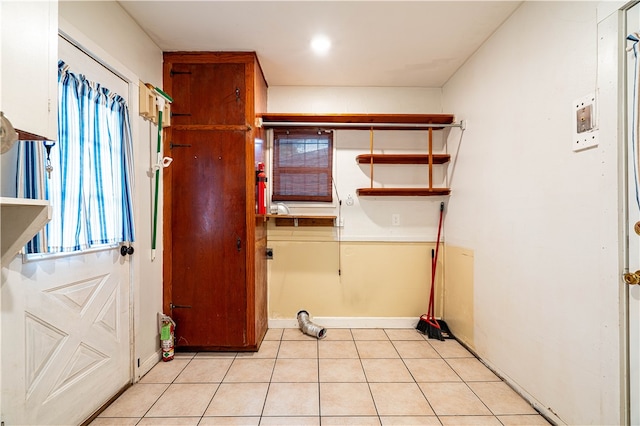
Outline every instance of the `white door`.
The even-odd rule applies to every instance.
[[[18,257],[2,273],[2,343],[2,421],[8,425],[79,424],[130,382],[132,378],[130,315],[130,256],[121,257],[118,246],[107,249],[60,257],[51,257],[24,263]],[[65,41],[61,41],[59,55],[75,72],[84,74],[91,80],[97,81],[126,98],[128,93],[127,84]]]
[[[128,383],[131,377],[130,369],[128,260],[121,257],[116,248],[87,254],[20,264],[21,260],[17,258],[3,274],[2,295],[2,385],[3,421],[8,425],[79,424]]]
[[[627,263],[630,272],[640,271],[640,227],[637,232],[634,228],[635,223],[640,224],[640,202],[636,200],[640,195],[640,180],[638,176],[640,172],[640,164],[639,160],[640,147],[639,134],[633,134],[633,127],[638,125],[640,114],[634,113],[634,104],[640,102],[640,97],[637,92],[640,87],[640,82],[635,73],[635,61],[633,53],[628,53],[627,79],[628,94],[627,114],[629,126],[628,137],[627,173],[628,197],[627,209],[629,221],[627,225],[629,246]],[[627,291],[628,309],[628,325],[629,339],[628,343],[629,355],[630,425],[640,425],[640,285],[628,285]],[[627,29],[626,34],[636,32],[640,33],[640,5],[637,5],[627,11]],[[635,111],[640,111],[636,106]],[[640,67],[640,62],[636,65]]]

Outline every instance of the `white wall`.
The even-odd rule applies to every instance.
[[[441,88],[405,87],[343,87],[321,86],[271,86],[268,90],[268,111],[272,113],[282,112],[287,113],[295,112],[301,113],[442,113]]]
[[[447,243],[474,251],[474,282],[475,304],[475,348],[481,357],[537,402],[538,407],[570,424],[620,424],[620,364],[618,248],[618,171],[616,116],[617,65],[616,16],[597,26],[596,2],[525,2],[443,88],[443,109],[469,121],[462,140],[453,132],[449,148],[456,153],[451,182],[452,190],[446,223]],[[600,146],[577,153],[572,151],[573,101],[595,91],[597,85],[599,90],[600,124]]]
[[[153,192],[152,181],[149,177],[150,167],[156,156],[156,127],[137,115],[137,89],[130,98],[129,105],[134,143],[135,190],[134,199],[134,210],[136,229],[135,253],[132,257],[132,274],[135,311],[135,358],[140,360],[140,368],[135,370],[137,376],[143,374],[158,360],[159,346],[156,315],[162,308],[162,206],[159,207],[159,218],[156,259],[152,263],[150,255],[152,226]],[[140,80],[162,88],[162,52],[120,6],[117,2],[59,2],[60,28],[74,38],[116,70],[124,74],[136,84]]]

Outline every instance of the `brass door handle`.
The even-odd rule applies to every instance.
[[[623,278],[625,283],[629,285],[636,285],[640,284],[640,270],[633,273],[630,272],[628,273],[623,274]]]

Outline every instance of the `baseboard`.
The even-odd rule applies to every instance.
[[[136,376],[134,381],[137,382],[157,364],[161,359],[162,354],[160,349],[155,352],[140,364],[136,371]]]
[[[329,329],[332,328],[415,328],[419,319],[418,317],[311,317],[310,319],[316,324]],[[268,324],[268,328],[298,328],[297,318],[290,318],[286,319],[269,319]]]

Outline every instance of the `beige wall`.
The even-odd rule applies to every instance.
[[[453,335],[471,348],[475,348],[474,343],[474,291],[473,278],[474,254],[472,250],[448,245],[444,247],[444,293],[443,316]]]
[[[274,259],[269,262],[269,319],[294,318],[299,310],[304,309],[314,316],[350,318],[359,317],[414,317],[416,321],[427,309],[431,275],[431,250],[436,244],[424,242],[340,242],[336,240],[334,228],[306,228],[276,227],[269,223],[269,245],[274,250]],[[437,284],[442,283],[443,269],[442,257],[438,257]],[[436,297],[438,316],[440,312],[441,293],[439,287]]]

